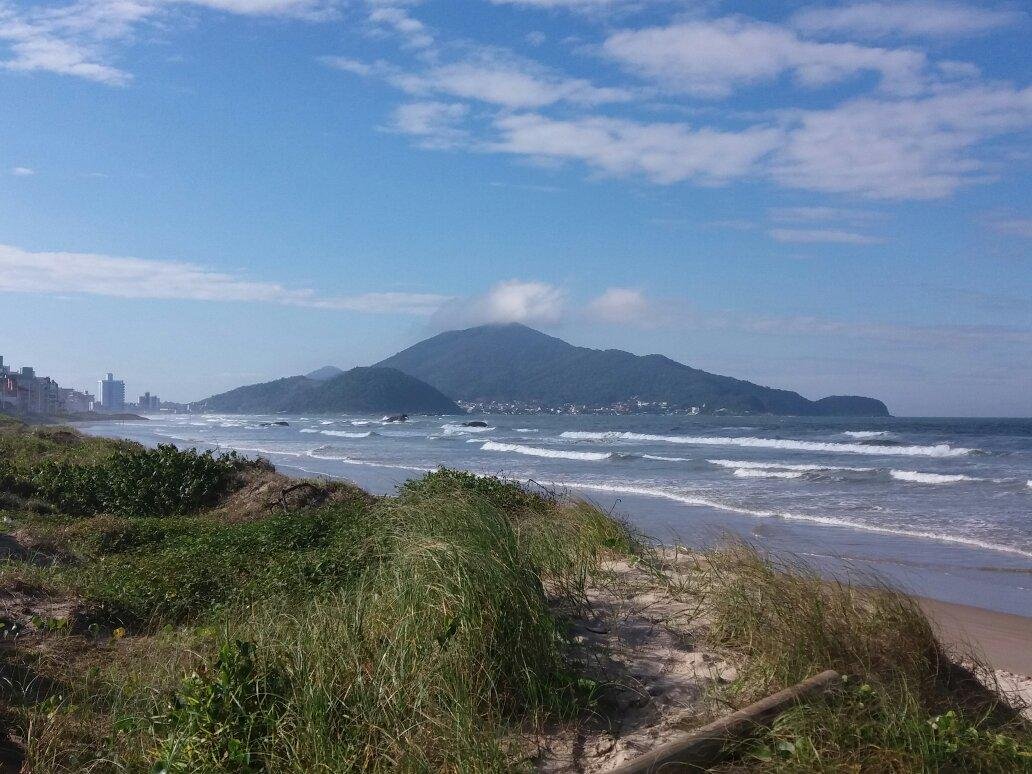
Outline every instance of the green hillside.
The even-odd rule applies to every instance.
[[[888,416],[884,403],[870,398],[843,396],[812,401],[792,391],[771,388],[689,367],[661,355],[640,356],[620,350],[599,350],[576,346],[519,324],[484,326],[442,333],[419,343],[376,365],[397,369],[427,382],[455,399],[474,401],[521,402],[549,407],[571,404],[605,406],[633,399],[654,403],[666,402],[671,409],[686,409],[695,405],[705,412],[763,413],[793,415],[819,415]]]
[[[438,390],[412,376],[391,368],[379,367],[355,368],[328,379],[314,379],[307,376],[293,376],[269,382],[241,387],[194,403],[198,410],[234,413],[292,413],[367,412],[451,414],[462,413],[458,406]]]

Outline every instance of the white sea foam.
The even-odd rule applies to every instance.
[[[860,439],[864,439],[885,438],[894,437],[894,433],[887,431],[845,431],[841,434]]]
[[[947,484],[965,482],[974,482],[985,481],[985,479],[959,474],[941,474],[902,470],[894,470],[890,470],[891,477],[898,480],[916,483],[929,484]]]
[[[661,461],[682,462],[690,461],[690,458],[676,457],[671,457],[658,455],[642,454],[641,458]]]
[[[323,431],[318,428],[303,428],[298,432],[303,433],[319,433]]]
[[[490,432],[498,428],[495,427],[471,427],[462,425],[450,424],[444,424],[442,428],[446,433],[455,434],[478,433]]]
[[[762,462],[729,460],[723,459],[708,459],[707,462],[726,468],[766,470],[811,471],[838,471],[861,472],[870,472],[876,469],[868,467],[856,467],[809,464],[770,463]]]
[[[424,473],[431,472],[434,468],[407,465],[396,463],[389,463],[358,459],[349,456],[329,453],[326,449],[320,448],[307,451],[304,456],[316,459],[337,462],[345,464],[370,467],[398,469]]]
[[[515,428],[513,431],[523,433],[535,433],[539,432],[539,429],[531,428]]]
[[[500,443],[492,441],[486,441],[480,449],[485,451],[506,452],[538,457],[551,458],[557,458],[587,461],[597,461],[609,459],[613,456],[609,453],[593,452],[581,452],[561,450],[545,449],[515,444]]]
[[[660,489],[632,486],[579,483],[560,481],[551,481],[550,486],[657,497],[672,500],[689,506],[706,507],[758,518],[774,518],[854,529],[867,532],[943,542],[990,550],[1032,558],[1032,551],[970,538],[934,532],[891,528],[832,517],[796,514],[780,511],[748,509],[698,497]]]
[[[561,437],[573,440],[607,441],[618,440],[696,445],[735,446],[781,449],[785,450],[874,455],[946,457],[964,456],[976,450],[960,447],[952,447],[947,444],[902,446],[871,446],[860,444],[805,441],[790,439],[776,439],[748,437],[679,436],[644,434],[628,432],[593,432],[567,431],[562,433]]]
[[[331,436],[357,439],[370,437],[375,434],[371,431],[359,432],[354,432],[330,430],[323,430],[319,432],[324,435]]]
[[[741,478],[765,478],[794,479],[802,477],[804,473],[800,471],[774,470],[768,469],[740,468],[734,470],[734,476]]]
[[[366,426],[374,424],[374,422],[369,420],[353,420],[349,423],[354,426]]]

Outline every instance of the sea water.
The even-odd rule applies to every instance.
[[[155,415],[144,422],[96,423],[85,428],[89,433],[185,447],[231,449],[268,458],[285,473],[345,478],[380,493],[440,465],[515,478],[590,499],[624,517],[657,540],[708,546],[733,534],[775,550],[800,555],[830,572],[876,574],[921,595],[1032,616],[1032,419],[948,419],[517,415],[414,417],[404,423],[387,423],[380,416]],[[470,419],[486,422],[486,427],[463,426]]]

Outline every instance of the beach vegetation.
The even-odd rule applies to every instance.
[[[913,598],[864,573],[831,581],[811,566],[793,558],[773,555],[747,544],[736,542],[698,558],[695,592],[705,600],[709,640],[732,655],[740,671],[733,689],[747,699],[771,693],[831,668],[843,675],[842,683],[828,694],[800,705],[780,716],[768,732],[736,752],[755,769],[776,771],[961,771],[1008,772],[1032,770],[1032,727],[997,692],[993,671],[971,652],[951,651],[940,642],[935,628]]]
[[[16,425],[0,431],[0,508],[17,529],[16,546],[36,540],[0,568],[0,590],[12,603],[0,626],[8,640],[3,668],[4,723],[31,772],[498,772],[533,769],[520,734],[593,712],[599,685],[582,670],[566,615],[587,603],[589,585],[606,577],[607,563],[639,566],[656,585],[639,591],[680,595],[704,624],[698,635],[735,665],[737,677],[714,698],[732,708],[832,667],[847,677],[836,690],[793,708],[760,736],[735,748],[733,767],[775,771],[1027,771],[1032,735],[979,670],[943,646],[914,600],[871,579],[829,581],[807,566],[738,544],[695,555],[678,583],[668,583],[658,554],[625,523],[594,505],[540,487],[443,468],[402,485],[392,497],[351,496],[239,515],[234,490],[242,473],[257,478],[276,474],[240,457],[85,439],[73,431],[49,429],[42,434]]]

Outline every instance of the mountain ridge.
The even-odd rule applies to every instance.
[[[462,409],[438,390],[415,377],[392,368],[371,366],[354,368],[327,379],[305,375],[286,377],[268,382],[239,387],[191,404],[199,410],[232,413],[289,413],[370,412],[446,414],[462,414]]]
[[[692,368],[661,354],[637,355],[618,349],[599,350],[575,345],[518,323],[479,326],[437,334],[377,363],[377,367],[391,367],[422,380],[454,399],[480,404],[521,403],[549,409],[572,405],[598,408],[637,401],[659,410],[714,412],[826,416],[890,416],[883,402],[863,396],[830,396],[813,401],[793,391],[769,387]]]

